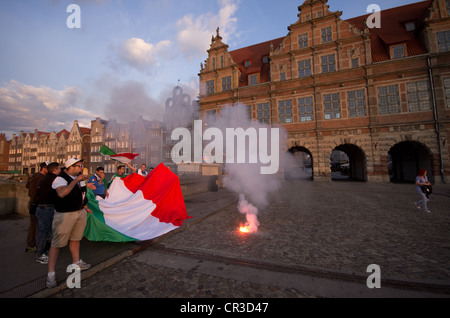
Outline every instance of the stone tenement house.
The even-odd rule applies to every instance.
[[[0,136],[0,172],[4,172],[8,171],[9,155],[9,149],[10,141],[8,141],[5,134],[1,133]]]
[[[312,164],[312,177],[316,180],[330,180],[332,175],[330,157],[334,150],[344,151],[350,160],[349,174],[352,179],[374,181],[413,181],[419,168],[426,168],[432,181],[441,182],[450,174],[449,153],[450,119],[450,0],[428,0],[345,20],[340,19],[342,12],[330,10],[327,0],[306,0],[299,7],[298,21],[288,26],[287,36],[228,52],[228,45],[223,42],[218,29],[217,35],[213,36],[207,58],[199,73],[200,85],[200,109],[202,118],[219,115],[222,106],[245,104],[250,118],[274,126],[282,126],[288,134],[286,151],[304,153]]]
[[[90,129],[84,128],[80,128],[76,120],[70,132],[65,129],[58,132],[43,132],[36,129],[33,133],[31,132],[24,133],[22,130],[18,135],[14,134],[10,142],[8,171],[23,174],[33,174],[39,171],[39,165],[45,161],[55,161],[63,164],[68,158],[73,157],[90,158],[86,152],[90,143]]]
[[[140,155],[132,161],[133,167],[137,169],[144,163],[147,165],[147,169],[151,166],[155,167],[163,160],[161,151],[162,139],[162,122],[155,120],[146,120],[140,115],[136,121],[127,123],[121,123],[114,119],[110,120],[103,120],[99,118],[91,122],[92,139],[91,144],[91,157],[90,172],[94,174],[96,167],[103,166],[108,178],[116,172],[120,163],[114,160],[105,158],[100,152],[101,147],[104,145],[116,153],[136,153]],[[132,172],[126,167],[127,174]]]

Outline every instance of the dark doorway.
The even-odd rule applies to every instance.
[[[393,146],[388,153],[388,169],[391,182],[397,182],[414,183],[419,169],[423,168],[429,171],[427,175],[430,182],[434,182],[434,177],[432,169],[432,155],[428,148],[419,142],[413,141],[404,141]]]
[[[312,155],[308,149],[303,147],[292,147],[286,154],[284,172],[286,180],[313,180],[313,159]]]
[[[362,181],[367,181],[366,158],[364,153],[362,149],[356,145],[350,144],[344,144],[339,146],[334,149],[330,156],[330,165],[332,177],[333,181],[341,180]]]

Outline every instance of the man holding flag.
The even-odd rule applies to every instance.
[[[116,177],[122,178],[126,177],[125,172],[125,164],[126,165],[134,172],[132,173],[136,173],[136,169],[131,166],[130,163],[134,158],[138,156],[138,154],[131,153],[127,153],[117,154],[115,152],[105,145],[103,145],[100,150],[100,153],[106,158],[114,160],[124,164],[124,165],[120,165],[117,167],[117,171],[106,185],[109,188],[111,184]]]
[[[117,168],[117,172],[114,174],[110,180],[106,185],[109,188],[111,184],[114,180],[114,179],[118,177],[119,178],[123,178],[127,176],[126,174],[125,176],[125,165],[119,165]],[[134,172],[132,173],[136,173],[136,169],[132,167],[129,163],[125,164]]]
[[[60,174],[60,176],[56,177],[52,184],[52,188],[56,191],[55,212],[52,226],[53,236],[49,253],[48,264],[47,287],[50,288],[56,287],[56,280],[55,269],[60,250],[68,244],[72,257],[73,264],[78,265],[82,271],[91,267],[91,266],[80,259],[80,242],[83,236],[87,221],[87,212],[93,213],[87,206],[87,200],[83,194],[81,187],[79,183],[87,179],[88,176],[82,173],[84,159],[72,158],[65,162],[66,172]]]

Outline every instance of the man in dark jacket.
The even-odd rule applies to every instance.
[[[57,197],[56,191],[52,188],[52,184],[60,172],[60,165],[56,162],[52,162],[47,166],[48,174],[43,177],[38,184],[37,193],[37,201],[36,216],[38,220],[38,226],[36,238],[36,262],[43,264],[48,264],[48,244],[50,243],[52,234],[52,225]]]
[[[65,166],[67,169],[65,173],[61,173],[52,183],[52,188],[57,192],[57,199],[55,203],[55,211],[52,230],[53,236],[51,246],[49,251],[47,285],[48,288],[56,287],[55,269],[60,249],[68,244],[72,257],[72,263],[79,266],[81,270],[88,269],[91,265],[84,262],[80,259],[80,242],[83,236],[87,221],[87,212],[92,213],[87,207],[87,201],[85,193],[83,194],[81,187],[79,183],[87,179],[87,174],[83,174],[83,159],[72,158],[66,161]]]
[[[28,205],[30,220],[28,231],[27,240],[27,246],[25,250],[27,252],[36,250],[36,244],[37,222],[37,218],[35,214],[37,206],[36,196],[38,184],[41,179],[48,173],[47,169],[47,165],[50,162],[44,162],[40,164],[40,171],[32,175],[27,182],[26,187],[28,190],[29,201]]]

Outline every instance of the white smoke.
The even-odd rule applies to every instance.
[[[245,229],[247,229],[248,233],[254,233],[258,231],[258,228],[260,224],[257,217],[258,211],[259,210],[245,199],[245,195],[241,194],[240,195],[240,200],[239,198],[238,208],[239,212],[245,215],[246,217],[246,221],[247,221],[244,226]]]
[[[224,186],[228,189],[238,194],[240,198],[238,205],[238,209],[241,213],[246,215],[247,222],[246,226],[249,232],[257,232],[259,224],[258,217],[258,210],[265,208],[269,204],[271,194],[280,188],[281,184],[281,177],[277,174],[261,174],[261,167],[266,165],[262,164],[260,160],[256,163],[250,163],[247,159],[244,163],[232,163],[226,162],[225,167]],[[259,131],[260,128],[266,128],[270,131],[271,126],[258,122],[260,121],[250,119],[245,105],[239,105],[232,107],[226,107],[221,109],[220,116],[217,117],[215,123],[210,125],[221,129],[224,133],[227,128],[242,128],[245,130],[251,127]],[[276,144],[276,149],[271,149],[271,136],[268,136],[268,143],[267,148],[272,157],[277,151],[277,155],[284,153],[283,143],[285,140],[285,132],[279,134],[279,140]],[[253,148],[246,144],[246,159],[250,156],[248,152]],[[234,149],[235,155],[244,149]],[[225,149],[225,151],[230,151],[230,149]],[[257,148],[261,147],[260,143]]]

